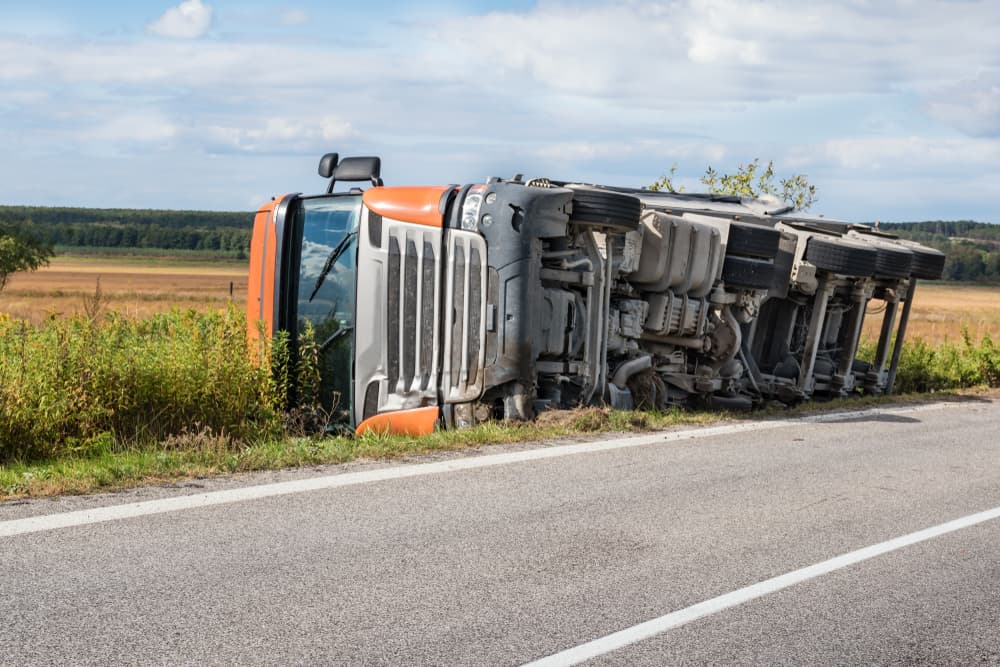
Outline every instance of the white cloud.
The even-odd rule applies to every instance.
[[[309,20],[309,15],[304,10],[298,9],[290,9],[283,14],[280,21],[285,25],[294,26],[306,24]]]
[[[128,113],[114,117],[98,125],[87,133],[91,138],[104,142],[119,144],[143,143],[141,144],[163,143],[175,138],[179,133],[179,128],[164,116],[158,113]]]
[[[545,161],[555,164],[595,161],[623,161],[628,160],[661,161],[667,169],[674,161],[697,164],[719,162],[725,158],[727,152],[725,146],[711,143],[689,143],[657,140],[653,139],[639,139],[631,141],[602,141],[596,142],[580,141],[540,142],[530,153]]]
[[[181,39],[194,39],[204,36],[210,28],[212,19],[212,8],[199,0],[183,0],[180,4],[167,10],[162,16],[147,25],[147,29],[150,33],[166,37]]]
[[[226,148],[249,152],[262,151],[292,152],[313,150],[319,154],[325,149],[328,141],[340,141],[357,136],[357,132],[350,123],[335,116],[328,115],[323,117],[310,119],[281,117],[270,117],[250,126],[239,127],[218,125],[205,128],[204,131],[193,130],[201,135],[209,142]]]
[[[981,172],[985,166],[992,171],[1000,162],[1000,140],[985,140],[969,138],[930,138],[915,136],[902,137],[856,137],[831,139],[816,145],[797,146],[789,150],[785,162],[788,166],[797,169],[820,165],[834,165],[847,170],[870,171],[883,171],[901,173],[918,171],[930,173],[947,170],[957,167],[966,167],[966,173]]]
[[[1000,68],[980,72],[975,78],[969,78],[944,86],[930,94],[927,106],[931,115],[972,136],[1000,137]]]
[[[321,135],[324,140],[342,140],[356,135],[356,132],[350,123],[335,116],[328,115],[322,118],[320,122]]]
[[[689,45],[687,53],[689,59],[693,62],[699,64],[737,63],[745,65],[762,65],[765,61],[760,44],[754,41],[728,38],[706,29],[695,29],[688,33]]]
[[[887,92],[908,88],[919,92],[966,75],[970,68],[1000,57],[993,44],[1000,29],[1000,4],[984,2],[961,3],[903,2],[898,4],[857,2],[805,3],[798,0],[755,2],[744,0],[681,0],[654,2],[621,1],[609,4],[543,3],[525,12],[494,12],[484,16],[458,17],[438,23],[434,36],[437,47],[424,45],[438,68],[449,68],[465,79],[479,78],[485,85],[517,85],[585,95],[642,97],[643,101],[674,107],[716,102],[728,103],[790,98],[800,95]]]

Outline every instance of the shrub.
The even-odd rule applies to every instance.
[[[188,437],[193,427],[235,444],[280,432],[280,389],[268,369],[253,366],[247,353],[244,314],[232,305],[227,310],[211,313],[176,310],[141,320],[130,320],[114,312],[99,317],[51,318],[38,327],[0,316],[0,462],[42,458],[112,446],[118,448]]]
[[[905,340],[901,354],[894,389],[895,393],[925,392],[983,386],[1000,387],[1000,350],[993,342],[989,334],[985,335],[979,344],[973,341],[968,331],[963,329],[961,343],[945,341],[936,345],[929,344],[919,338]],[[859,348],[858,357],[870,361],[874,358],[875,345],[871,342],[867,342]]]

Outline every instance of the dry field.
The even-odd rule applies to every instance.
[[[229,300],[231,282],[233,287],[233,301],[243,307],[246,299],[247,264],[242,262],[146,259],[59,256],[49,266],[32,273],[20,273],[11,277],[6,288],[0,294],[0,313],[37,322],[54,313],[65,316],[83,312],[85,300],[93,298],[99,280],[105,310],[115,310],[132,317],[143,317],[176,307],[200,310],[223,308]]]
[[[963,326],[967,328],[974,341],[979,342],[987,332],[996,342],[1000,342],[1000,286],[956,286],[944,284],[918,284],[911,312],[906,336],[907,340],[918,337],[929,343],[935,343],[947,340],[957,342],[961,340]],[[864,327],[867,338],[877,339],[882,318],[871,310]],[[880,309],[880,302],[872,302],[879,305],[874,310]]]
[[[243,307],[246,297],[247,264],[240,262],[203,262],[183,260],[97,258],[63,256],[55,258],[50,266],[34,273],[18,274],[12,277],[6,289],[0,293],[0,312],[38,322],[52,313],[67,315],[82,311],[85,299],[93,296],[98,277],[108,310],[117,310],[133,317],[143,317],[155,312],[165,311],[175,306],[200,310],[220,308],[228,302],[231,282],[234,302]],[[907,336],[920,337],[928,342],[959,341],[964,325],[978,342],[986,332],[1000,343],[1000,287],[960,286],[920,284],[917,289]],[[874,312],[866,319],[865,330],[868,337],[877,338],[880,319]]]

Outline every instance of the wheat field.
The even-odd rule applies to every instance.
[[[99,279],[102,308],[121,312],[131,317],[142,317],[176,308],[201,310],[222,308],[230,299],[242,308],[246,299],[247,264],[243,262],[212,262],[180,260],[59,256],[47,267],[34,272],[13,275],[0,297],[0,313],[37,322],[53,314],[67,316],[82,312],[89,300],[92,304]],[[1000,341],[1000,287],[938,284],[918,284],[906,337],[919,337],[930,343],[960,340],[964,327],[977,342],[985,333]],[[864,326],[866,337],[877,338],[881,320],[876,311],[882,304],[875,301]]]
[[[946,340],[957,342],[961,340],[963,329],[967,330],[974,341],[979,342],[985,334],[1000,342],[1000,287],[940,284],[917,284],[906,335],[907,339],[920,338],[929,343],[938,343]],[[877,339],[882,318],[877,312],[882,306],[881,302],[872,302],[864,327],[866,338]]]
[[[246,299],[247,263],[220,261],[212,262],[133,258],[129,259],[61,256],[53,259],[50,265],[31,273],[14,274],[0,295],[0,313],[36,323],[52,315],[67,316],[83,312],[95,302],[95,293],[100,292],[100,307],[104,310],[116,310],[128,316],[141,318],[176,307],[201,311],[225,307],[230,300],[243,307]]]

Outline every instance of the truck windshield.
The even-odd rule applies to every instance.
[[[300,199],[295,228],[301,235],[296,318],[297,334],[300,341],[307,322],[312,325],[319,350],[319,399],[334,423],[351,423],[355,305],[356,297],[357,236],[361,207],[361,195],[339,195]]]

